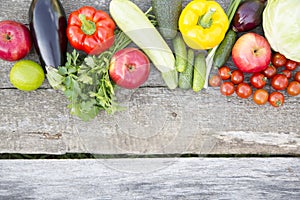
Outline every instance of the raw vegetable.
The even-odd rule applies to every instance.
[[[205,88],[209,87],[208,86],[209,75],[212,67],[213,65],[213,59],[215,55],[216,51],[218,47],[218,45],[209,51],[209,53],[206,58],[206,64],[207,66],[205,82],[204,87]],[[231,0],[227,11],[226,13],[228,17],[228,23],[230,24],[239,5],[241,1],[242,0]]]
[[[121,109],[116,100],[113,81],[111,82],[108,69],[111,58],[115,52],[126,47],[131,41],[122,31],[118,34],[116,34],[114,45],[108,50],[103,52],[97,56],[89,55],[82,60],[79,55],[79,53],[74,50],[72,54],[67,53],[67,61],[65,65],[56,69],[51,67],[47,67],[47,77],[50,84],[54,89],[62,90],[70,102],[68,106],[72,114],[77,116],[85,121],[91,120],[97,115],[100,110],[104,110],[108,113],[111,114]]]
[[[178,33],[176,37],[172,40],[175,56],[175,66],[178,72],[184,72],[187,66],[187,51],[185,43],[181,35],[181,34]]]
[[[182,10],[182,0],[171,0],[173,1],[167,0],[151,0],[153,11],[156,17],[157,22],[159,31],[165,39],[172,39],[176,36],[178,28],[178,21],[180,14]]]
[[[206,66],[205,58],[205,54],[202,52],[198,53],[195,58],[194,68],[193,79],[193,83],[192,87],[195,92],[199,92],[203,88],[205,80]]]
[[[268,100],[271,105],[275,107],[278,107],[283,106],[285,100],[284,96],[281,92],[275,91],[273,92],[269,95],[269,99]]]
[[[29,11],[29,15],[30,29],[33,39],[34,44],[36,51],[39,56],[42,67],[47,66],[56,67],[64,65],[66,56],[67,48],[67,38],[66,34],[67,22],[65,12],[63,7],[59,0],[33,0],[30,7]]]
[[[213,66],[217,68],[219,68],[225,64],[229,58],[231,54],[231,51],[236,41],[237,36],[236,32],[231,29],[229,29],[226,34],[224,39],[218,47],[215,53],[215,55],[213,59]]]
[[[192,86],[193,79],[194,61],[194,52],[193,50],[189,48],[187,52],[187,66],[185,70],[181,73],[179,73],[179,88],[184,89],[190,89]]]
[[[112,45],[114,41],[114,37],[115,23],[107,13],[101,10],[97,10],[93,7],[89,6],[84,6],[79,9],[71,13],[68,19],[67,36],[71,46],[78,50],[81,50],[88,54],[97,55],[106,50]]]
[[[146,16],[137,5],[132,2],[128,0],[112,0],[110,4],[110,13],[113,18],[120,29],[138,46],[143,50],[152,62],[162,74],[162,77],[167,85],[171,89],[175,89],[178,84],[178,74],[175,68],[175,58],[171,50],[168,45],[158,31]]]
[[[200,0],[194,0],[189,3],[183,10],[180,16],[179,21],[179,29],[183,36],[185,42],[190,48],[197,49],[208,49],[212,48],[221,43],[224,38],[227,31],[229,25],[228,18],[226,14],[220,4],[214,1]]]
[[[243,2],[242,2],[238,8],[234,16],[232,24],[233,24],[233,30],[237,32],[244,32],[249,31],[261,24],[262,20],[262,13],[264,9],[265,5],[261,0],[247,0]]]
[[[291,0],[268,0],[265,8],[263,14],[263,28],[265,36],[270,44],[273,50],[282,54],[287,58],[299,62],[300,60],[300,36],[299,38],[300,32],[300,5],[299,1]]]

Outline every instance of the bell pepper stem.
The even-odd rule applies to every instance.
[[[92,35],[94,34],[96,30],[96,26],[95,22],[88,20],[87,20],[85,15],[83,14],[79,14],[78,16],[82,24],[81,26],[81,30],[87,35]]]
[[[216,11],[216,9],[215,8],[211,8],[200,18],[199,19],[198,24],[204,28],[209,28],[211,25],[212,21],[212,17],[213,15]]]

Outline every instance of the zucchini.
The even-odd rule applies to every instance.
[[[178,28],[178,21],[180,14],[182,10],[182,0],[152,0],[151,2],[152,4],[153,12],[156,17],[157,22],[158,24],[158,28],[160,32],[165,39],[174,39],[176,36]]]
[[[128,0],[112,0],[109,7],[110,13],[117,25],[138,47],[142,49],[152,62],[157,69],[162,73],[162,77],[167,85],[170,89],[175,89],[178,84],[178,74],[175,68],[175,58],[172,51],[166,42],[158,31],[138,6],[132,2]]]
[[[194,52],[193,50],[189,48],[187,52],[187,65],[186,70],[179,74],[179,88],[184,89],[190,89],[192,86],[193,78],[194,60]]]
[[[200,52],[196,57],[195,59],[193,79],[193,83],[192,87],[195,92],[199,92],[204,86],[206,75],[206,62],[204,53]]]
[[[187,51],[185,43],[181,35],[181,34],[178,33],[174,39],[172,40],[175,56],[175,65],[176,69],[178,72],[182,72],[185,71],[187,64]]]
[[[217,68],[219,68],[225,64],[229,58],[233,47],[236,41],[237,34],[236,33],[236,32],[231,29],[226,33],[225,37],[218,47],[215,53],[213,60],[213,66]]]

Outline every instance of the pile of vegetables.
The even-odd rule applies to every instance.
[[[62,5],[59,0],[33,0],[29,10],[30,31],[35,48],[50,84],[54,89],[61,90],[68,99],[70,112],[85,121],[95,118],[102,109],[110,114],[123,109],[119,104],[116,98],[115,90],[117,86],[129,89],[138,88],[148,79],[151,61],[158,70],[167,87],[172,90],[178,88],[198,92],[209,85],[213,87],[220,87],[221,94],[229,96],[235,93],[241,98],[247,98],[252,95],[255,103],[262,105],[268,101],[274,106],[281,106],[284,102],[284,95],[281,91],[286,90],[289,96],[296,96],[300,94],[299,72],[298,68],[300,60],[300,25],[298,12],[300,4],[293,0],[231,0],[226,13],[217,1],[207,0],[191,0],[184,8],[182,0],[151,0],[151,8],[145,13],[134,3],[129,0],[111,0],[109,6],[109,13],[90,6],[84,6],[72,12],[67,19]],[[235,66],[231,67],[225,65],[231,56]],[[260,25],[263,29],[263,33],[257,34],[254,29]],[[141,49],[126,47],[132,42]],[[67,52],[68,41],[73,48],[73,52]],[[28,54],[30,48],[23,51]],[[17,59],[23,59],[24,53]],[[269,85],[269,89],[264,88]]]

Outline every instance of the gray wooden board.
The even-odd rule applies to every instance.
[[[265,199],[280,200],[284,199],[295,200],[300,198],[300,162],[299,158],[182,158],[153,159],[127,159],[83,160],[0,160],[0,199],[10,200],[25,199],[74,199],[78,200],[85,199],[182,199],[246,199]]]
[[[9,82],[9,71],[13,63],[0,60],[0,153],[49,153],[60,154],[68,152],[85,152],[101,154],[179,154],[183,153],[212,154],[300,154],[299,108],[300,97],[287,97],[284,107],[276,109],[268,105],[262,106],[255,105],[251,99],[243,100],[235,96],[227,98],[220,95],[218,89],[209,88],[198,93],[190,91],[183,91],[178,89],[171,91],[166,88],[158,71],[152,66],[151,73],[149,79],[141,88],[134,90],[118,89],[117,93],[119,102],[128,109],[110,116],[102,112],[96,119],[89,122],[83,122],[69,114],[69,110],[66,107],[68,103],[62,93],[51,89],[46,80],[40,90],[32,92],[24,92],[16,90]],[[0,15],[0,20],[9,19],[16,20],[26,24],[28,20],[28,10],[31,0],[5,1],[1,0],[0,12],[5,14]],[[86,1],[64,0],[62,2],[67,14],[83,5],[90,5],[100,9],[107,10],[109,1]],[[149,9],[150,1],[139,1],[135,1],[144,10]],[[38,61],[36,55],[33,50],[27,58]],[[227,7],[229,1],[220,1],[222,7]]]

